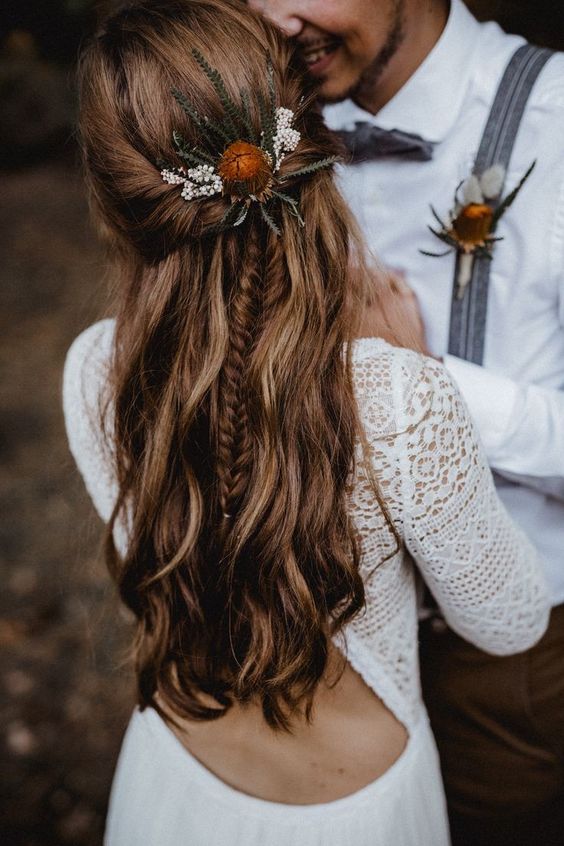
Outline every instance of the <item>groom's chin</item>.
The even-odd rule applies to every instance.
[[[337,93],[333,94],[324,94],[323,91],[320,91],[319,98],[320,103],[324,105],[328,105],[337,103],[341,102],[349,97],[349,92],[338,94]]]
[[[351,97],[358,86],[358,81],[352,86],[349,82],[348,86],[344,81],[339,84],[339,81],[328,79],[324,80],[317,80],[318,90],[318,97],[321,103],[326,104],[331,104],[340,102]]]
[[[348,99],[353,99],[357,86],[354,86],[345,90],[325,93],[321,88],[319,92],[318,98],[321,104],[328,105],[338,103]]]

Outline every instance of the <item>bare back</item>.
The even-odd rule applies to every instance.
[[[292,733],[276,732],[267,725],[258,706],[234,706],[225,717],[208,723],[184,722],[182,730],[176,729],[175,733],[184,746],[205,766],[223,781],[242,792],[270,801],[302,805],[330,802],[355,792],[382,776],[400,756],[407,743],[407,732],[405,728],[352,668],[348,663],[336,684],[321,683],[316,693],[312,720],[308,723],[304,718],[294,721]]]

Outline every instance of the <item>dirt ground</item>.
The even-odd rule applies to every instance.
[[[106,300],[103,253],[89,224],[81,179],[71,151],[67,158],[0,176],[0,448],[2,460],[0,474],[0,581],[0,715],[2,788],[0,842],[9,846],[95,846],[100,843],[109,785],[121,737],[133,699],[131,675],[124,664],[126,629],[99,553],[101,529],[68,453],[61,409],[61,375],[66,349],[79,331],[103,313]]]

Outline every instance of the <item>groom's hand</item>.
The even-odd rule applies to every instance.
[[[427,355],[430,354],[426,342],[424,326],[417,298],[401,272],[389,271],[375,281],[372,300],[365,313],[361,329],[361,335],[381,337],[393,345],[408,348]]]

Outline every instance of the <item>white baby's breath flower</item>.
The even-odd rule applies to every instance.
[[[504,166],[497,164],[487,169],[480,177],[480,184],[482,192],[485,198],[491,200],[497,198],[501,193],[505,179],[506,173]]]
[[[186,180],[186,172],[184,168],[180,168],[176,171],[164,168],[166,169],[161,170],[161,176],[164,182],[169,184],[176,185],[183,184]]]
[[[273,139],[273,144],[276,161],[274,170],[278,169],[286,153],[294,151],[299,143],[301,136],[299,132],[293,128],[294,112],[289,109],[281,107],[276,109],[275,122],[275,133]]]
[[[210,165],[201,165],[187,170],[187,179],[185,180],[184,187],[181,193],[182,198],[188,201],[192,199],[203,197],[209,197],[222,192],[223,186],[221,178],[215,171],[214,167]]]
[[[187,201],[202,197],[209,197],[222,192],[223,188],[223,184],[221,178],[215,171],[214,167],[210,165],[200,165],[196,167],[187,169],[181,167],[176,170],[164,168],[161,172],[162,179],[169,184],[176,185],[183,185],[181,193],[182,198]]]
[[[463,189],[463,194],[462,194],[465,205],[472,204],[482,204],[484,201],[484,194],[480,182],[476,176],[472,174],[464,183],[462,187]]]

